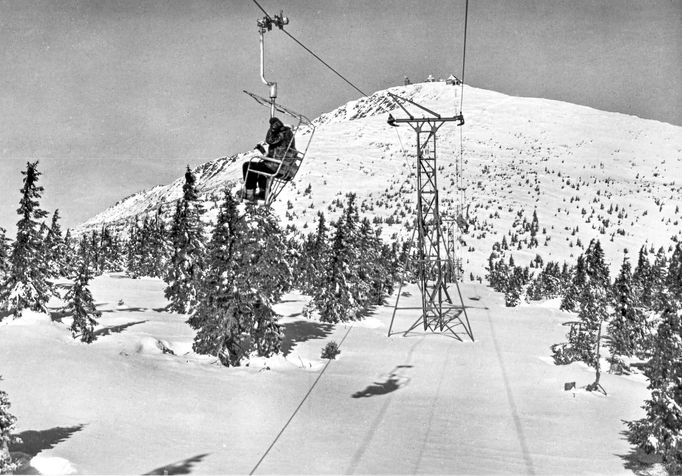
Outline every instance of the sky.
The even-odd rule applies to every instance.
[[[46,187],[40,205],[51,214],[58,207],[64,228],[74,226],[131,194],[181,177],[186,165],[195,166],[212,159],[245,151],[264,138],[269,112],[241,92],[246,89],[266,97],[268,90],[260,81],[257,20],[264,15],[251,0],[0,0],[0,225],[13,237],[25,162],[39,160],[40,184]],[[560,100],[682,125],[682,0],[469,0],[465,83],[514,95]],[[258,0],[271,15],[282,9],[291,21],[285,29],[366,93],[401,84],[405,74],[415,83],[432,74],[436,77],[461,76],[466,0]],[[280,102],[313,118],[361,95],[279,30],[266,33],[266,78],[278,82]]]

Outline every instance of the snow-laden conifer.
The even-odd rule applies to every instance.
[[[682,303],[682,243],[678,242],[672,254],[666,275],[666,288],[669,295],[669,299],[673,302]]]
[[[154,218],[150,223],[149,244],[148,248],[149,258],[149,265],[147,271],[151,277],[162,277],[169,259],[170,244],[167,235],[166,225],[161,215],[161,211],[159,208]]]
[[[645,321],[645,316],[642,309],[637,300],[637,295],[633,292],[631,264],[625,255],[619,274],[613,283],[611,316],[608,327],[609,341],[609,347],[614,361],[618,360],[620,356],[631,357],[641,345],[644,337]]]
[[[629,441],[649,453],[654,453],[661,456],[669,474],[682,474],[682,302],[669,296],[661,315],[661,322],[658,327],[651,358],[646,367],[645,374],[649,380],[648,387],[651,391],[651,398],[645,401],[644,408],[646,412],[645,418],[627,423],[630,430]]]
[[[279,351],[283,335],[272,307],[291,286],[291,270],[288,263],[289,253],[286,241],[271,210],[266,208],[248,207],[245,217],[239,218],[233,195],[227,190],[224,204],[220,208],[216,225],[207,248],[207,259],[197,306],[188,322],[197,332],[193,346],[195,352],[217,356],[224,365],[239,365],[240,361],[254,351],[263,356],[269,356]]]
[[[235,201],[230,191],[226,190],[224,202],[220,208],[211,239],[207,247],[206,267],[200,288],[197,306],[188,322],[197,332],[193,345],[194,351],[201,354],[214,355],[226,366],[237,365],[246,352],[250,336],[245,326],[241,326],[243,305],[237,286],[239,270],[240,252],[237,237],[243,233],[243,224],[239,219]]]
[[[651,265],[648,258],[648,252],[646,247],[644,244],[640,249],[637,264],[633,273],[633,288],[638,297],[638,299],[645,308],[650,308],[652,304],[652,292],[650,282],[651,284],[652,274]]]
[[[609,317],[608,310],[610,295],[610,282],[608,268],[604,260],[604,254],[599,240],[592,240],[584,256],[580,256],[570,288],[562,302],[562,309],[566,310],[571,306],[577,307],[578,319],[571,327],[567,336],[568,342],[552,346],[555,362],[559,364],[567,364],[577,360],[582,361],[595,368],[596,372],[595,382],[588,387],[589,390],[601,388],[599,383],[601,374],[600,357],[602,325]]]
[[[358,271],[359,251],[356,245],[356,236],[358,225],[358,216],[354,194],[349,194],[347,204],[342,216],[336,224],[336,229],[330,249],[324,263],[326,272],[320,279],[319,285],[312,297],[308,312],[314,307],[318,310],[321,321],[333,323],[358,319],[363,311],[362,303],[358,302],[354,293],[353,286],[361,285]]]
[[[26,171],[21,172],[24,176],[19,209],[17,211],[21,218],[17,224],[17,234],[12,246],[8,276],[0,284],[0,306],[9,311],[16,317],[25,309],[41,312],[47,312],[46,304],[53,292],[47,260],[43,254],[43,241],[40,234],[41,220],[48,214],[40,208],[39,200],[44,188],[38,185],[38,179],[41,174],[37,169],[38,162],[28,162]]]
[[[576,265],[569,285],[566,290],[560,306],[560,310],[571,311],[576,311],[577,307],[577,302],[586,281],[585,262],[585,258],[582,254],[578,256]]]
[[[10,413],[10,409],[11,405],[7,393],[0,389],[0,474],[11,474],[16,469],[16,465],[12,463],[8,446],[18,440],[13,434],[16,417]],[[0,382],[2,378],[0,375]]]
[[[329,229],[327,225],[324,213],[318,212],[318,223],[315,232],[308,234],[301,246],[301,251],[298,257],[297,264],[297,277],[298,285],[303,293],[308,294],[312,294],[317,287],[319,278],[324,272],[324,258],[326,258],[329,250],[328,235]]]
[[[65,276],[65,264],[66,246],[59,221],[59,211],[57,208],[52,217],[51,224],[46,234],[43,245],[44,249],[44,256],[48,264],[49,273],[51,278],[57,278],[61,276]]]
[[[76,272],[73,278],[74,282],[63,298],[66,303],[64,310],[72,316],[73,320],[70,328],[74,338],[80,338],[81,342],[90,343],[95,340],[94,328],[97,324],[96,318],[100,317],[101,313],[97,310],[91,293],[88,287],[89,282],[92,277],[90,268],[92,260],[87,254],[87,248],[84,248],[83,254],[80,257]]]
[[[196,187],[196,179],[191,170],[187,167],[183,189],[183,198],[178,201],[170,233],[172,242],[172,249],[171,256],[164,279],[166,283],[165,296],[170,302],[168,308],[172,311],[183,313],[191,312],[197,304],[197,293],[204,264],[204,258],[205,248],[201,218],[204,211],[198,200],[198,193]]]
[[[2,283],[6,278],[9,271],[9,259],[11,250],[10,241],[6,236],[6,230],[0,226],[0,283]]]

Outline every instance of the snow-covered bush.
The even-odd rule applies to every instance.
[[[323,359],[327,359],[334,360],[339,353],[341,352],[338,345],[335,341],[330,341],[322,348],[321,357]]]

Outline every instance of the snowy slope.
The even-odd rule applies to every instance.
[[[153,279],[134,280],[116,275],[96,277],[90,288],[102,313],[96,342],[88,346],[72,339],[67,328],[70,318],[59,324],[40,316],[0,322],[0,367],[23,444],[12,448],[32,457],[32,466],[45,474],[220,474],[249,473],[260,461],[256,474],[623,474],[637,465],[623,436],[624,421],[642,417],[640,406],[647,393],[643,375],[619,376],[606,373],[601,378],[609,397],[579,389],[594,379],[593,371],[579,364],[560,367],[551,364],[549,345],[564,339],[566,314],[545,305],[505,308],[502,297],[482,285],[468,284],[461,287],[476,341],[463,343],[441,335],[386,336],[393,308],[381,306],[371,318],[351,326],[325,324],[299,316],[305,298],[296,294],[288,295],[277,307],[285,331],[284,354],[268,359],[252,359],[248,367],[224,369],[211,358],[191,353],[193,333],[181,315],[164,312],[163,282]],[[341,343],[341,355],[325,368],[319,351],[330,339]],[[416,318],[414,311],[399,312],[393,331],[404,331]],[[565,392],[563,383],[575,380],[578,390]],[[416,301],[415,288],[406,288]],[[164,353],[159,343],[175,353]]]
[[[493,243],[506,234],[517,233],[523,244],[515,253],[516,264],[525,264],[538,253],[546,260],[573,260],[581,251],[577,237],[584,248],[592,237],[600,238],[613,267],[619,266],[624,248],[635,252],[643,243],[668,247],[673,236],[682,237],[682,127],[552,100],[515,97],[466,86],[464,90],[463,173],[470,219],[474,222],[464,246],[465,272],[480,276]],[[385,122],[389,110],[398,118],[403,114],[382,90],[369,97],[352,101],[316,119],[317,130],[308,154],[295,183],[284,191],[275,207],[285,221],[304,229],[312,225],[319,210],[334,216],[339,209],[333,202],[349,192],[357,193],[364,215],[397,219],[397,225],[385,226],[384,236],[405,235],[405,224],[413,220],[415,197],[414,133],[407,126],[397,129],[399,135]],[[154,212],[160,206],[170,214],[172,202],[181,196],[182,179],[127,198],[83,224],[78,231],[98,229],[105,223],[122,229],[132,217]],[[460,146],[460,129],[450,123],[439,130],[439,189],[443,213],[453,217],[457,198],[456,164]],[[241,163],[249,153],[209,161],[195,170],[207,208],[213,208],[224,186],[238,187],[241,177]],[[458,112],[460,88],[438,83],[426,83],[389,89],[446,116]],[[529,221],[535,208],[544,233],[539,236],[540,248],[528,249],[518,228],[524,217]],[[310,184],[311,194],[303,193]]]

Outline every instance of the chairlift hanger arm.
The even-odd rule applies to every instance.
[[[395,94],[388,92],[389,95],[394,98],[399,105],[405,110],[405,108],[401,105],[399,101],[404,101],[408,102],[417,107],[438,118],[441,118],[440,114],[437,113],[411,100],[407,98],[404,98]],[[413,116],[408,113],[411,117]]]
[[[388,91],[389,96],[393,98],[394,102],[403,109],[410,118],[396,119],[390,113],[387,121],[389,125],[396,126],[400,123],[409,123],[414,124],[434,122],[458,122],[458,126],[464,125],[464,119],[462,114],[451,117],[441,117],[441,115],[407,98],[404,98]],[[432,115],[433,117],[416,118],[403,106],[402,101],[408,102],[413,105]]]
[[[439,122],[457,122],[459,127],[464,124],[464,119],[462,114],[451,117],[427,118],[429,117],[417,118],[412,117],[410,118],[400,118],[396,119],[389,113],[388,124],[394,126],[400,123],[410,123],[414,124]]]

